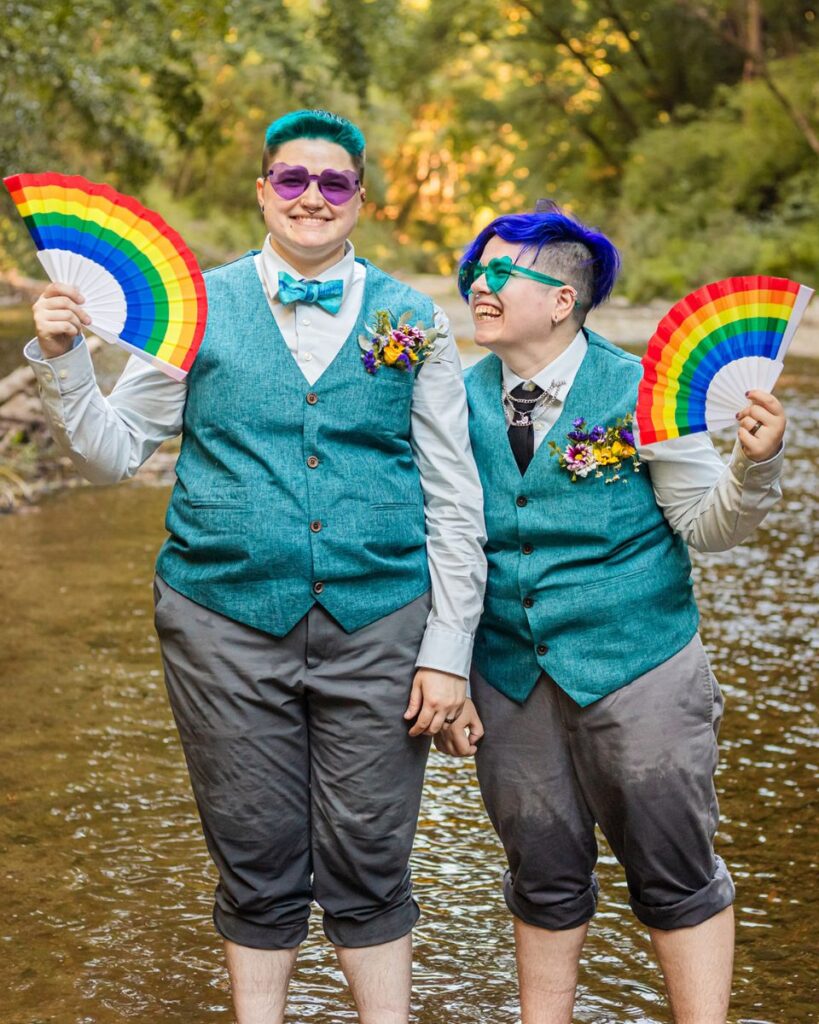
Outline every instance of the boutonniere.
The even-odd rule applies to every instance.
[[[390,366],[405,372],[422,364],[430,354],[439,333],[437,327],[427,328],[420,322],[411,325],[412,312],[405,312],[394,327],[388,310],[377,310],[375,324],[371,334],[361,334],[359,338],[364,366],[368,373],[375,374],[382,365]]]
[[[584,478],[593,473],[596,478],[604,478],[606,484],[618,482],[627,483],[627,476],[621,476],[622,465],[630,460],[634,473],[641,471],[631,428],[633,416],[629,414],[611,426],[594,425],[590,430],[583,418],[574,419],[572,431],[566,435],[570,443],[564,450],[554,441],[549,441],[550,456],[557,455],[560,467],[571,473],[572,483],[579,477]]]

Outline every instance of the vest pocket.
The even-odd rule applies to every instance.
[[[189,497],[189,503],[192,508],[205,510],[212,509],[216,510],[220,509],[242,511],[246,510],[250,508],[250,502],[244,497],[239,498],[223,497],[201,497],[203,498]]]
[[[409,510],[420,510],[421,503],[417,501],[406,501],[402,502],[373,503],[369,506],[372,512],[399,512]]]
[[[613,573],[610,575],[605,575],[590,581],[581,584],[579,588],[583,591],[610,587],[620,587],[631,580],[645,575],[649,570],[645,568],[640,568],[632,571]]]

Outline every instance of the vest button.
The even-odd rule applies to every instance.
[[[312,391],[307,393],[306,398],[307,403],[311,405],[315,405],[319,400],[318,395]]]
[[[530,555],[534,549],[532,543],[524,543],[522,547],[522,553],[525,555]]]
[[[322,528],[322,524],[320,520],[315,520],[310,523],[310,530],[314,533],[320,532]]]
[[[320,581],[317,581],[313,583],[312,589],[314,594],[321,594],[324,589],[324,583]]]
[[[548,646],[544,644],[539,644],[536,649],[537,655],[541,656],[545,655],[548,651]]]
[[[320,461],[318,457],[314,455],[309,455],[306,461],[307,466],[312,469],[318,467]]]
[[[535,602],[533,598],[528,596],[523,599],[523,606],[528,609],[528,608],[532,608]]]
[[[523,508],[528,504],[528,500],[526,496],[521,495],[516,498],[516,503],[518,507]]]

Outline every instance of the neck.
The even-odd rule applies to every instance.
[[[276,240],[271,237],[270,242],[271,248],[295,270],[304,278],[313,278],[337,263],[343,258],[345,250],[345,242],[331,252],[323,252],[314,254],[293,252],[283,246]]]
[[[496,353],[507,367],[524,380],[530,380],[553,362],[570,346],[578,331],[574,325],[570,325],[564,330],[562,325],[549,334],[545,342],[542,337],[533,342],[525,342],[510,348],[503,347]]]

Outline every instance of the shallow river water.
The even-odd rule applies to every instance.
[[[32,513],[0,520],[0,881],[0,1024],[111,1024],[122,1021],[210,1024],[232,1020],[221,950],[209,919],[214,876],[204,848],[181,754],[164,694],[151,615],[152,562],[160,542],[167,491],[129,484],[101,490],[83,489],[54,496]],[[791,414],[784,500],[746,547],[694,560],[703,634],[727,700],[719,781],[722,817],[717,849],[730,865],[737,887],[737,959],[731,1020],[792,1024],[819,1021],[819,968],[816,961],[817,839],[816,613],[819,606],[819,557],[815,538],[819,420],[819,361],[793,360],[778,390]],[[510,921],[500,895],[501,852],[482,810],[472,766],[432,754],[413,868],[424,915],[417,930],[414,1020],[419,1024],[511,1024],[516,1018]],[[622,872],[602,846],[600,906],[585,951],[575,1020],[584,1024],[660,1023],[670,1020],[648,943],[628,909]],[[316,915],[293,982],[288,1021],[333,1024],[356,1019]],[[636,607],[624,609],[624,622],[640,613]]]

